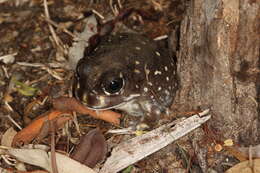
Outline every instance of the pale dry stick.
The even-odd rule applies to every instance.
[[[209,114],[210,110],[211,109],[207,109],[199,113],[198,114],[199,117],[202,117]]]
[[[105,17],[99,13],[99,12],[94,9],[92,9],[92,12],[97,15],[97,16],[103,20],[105,19]]]
[[[2,66],[1,66],[3,70],[6,77],[7,78],[9,79],[10,77],[10,75],[9,75],[6,67]]]
[[[5,116],[20,130],[23,128],[15,121],[14,120],[10,115]],[[9,104],[6,100],[4,103],[7,108],[7,110],[8,108],[10,112],[14,112],[14,110]]]
[[[14,166],[15,164],[16,163],[12,163],[7,159],[9,159],[8,156],[9,155],[1,155],[1,158],[9,165]]]
[[[46,74],[44,75],[39,78],[28,82],[28,85],[33,85],[31,84],[37,83],[46,79],[47,79],[47,78],[49,74]]]
[[[153,0],[151,0],[152,4],[154,5],[154,9],[157,10],[162,11],[163,9],[161,4]]]
[[[7,118],[20,130],[23,128],[9,115],[7,115]]]
[[[115,14],[113,15],[118,16],[119,12],[118,7],[117,9],[117,5],[114,5]]]
[[[56,44],[60,49],[60,51],[61,49],[63,53],[64,52],[63,47],[60,45],[63,45],[62,41],[59,39],[54,30],[54,29],[51,24],[48,23],[48,26],[52,36]],[[44,9],[46,18],[50,19],[49,11],[48,9],[47,0],[44,0]]]
[[[117,14],[117,12],[114,8],[113,4],[113,0],[110,0],[109,3],[111,9],[115,17]]]
[[[35,63],[21,62],[16,62],[16,64],[24,66],[35,67],[43,67],[47,66],[46,64],[40,63]],[[49,68],[65,68],[64,65],[65,64],[59,63],[48,63],[48,66]]]
[[[130,134],[135,134],[136,131],[132,129],[134,128],[131,127],[127,127],[129,128],[117,129],[108,130],[106,133],[117,134],[115,135],[120,135],[125,134],[123,135]]]
[[[58,73],[48,67],[42,67],[42,69],[46,70],[48,73],[56,79],[61,80],[61,81],[65,79],[63,78],[57,74]]]
[[[42,100],[44,101],[38,101],[37,103],[42,106],[44,105],[49,97],[50,96],[44,96],[46,97]]]
[[[53,70],[45,65],[41,63],[31,63],[21,62],[17,62],[18,65],[33,67],[42,67],[40,68],[46,71],[53,77],[56,79],[61,80],[65,80],[60,76]]]
[[[22,66],[35,67],[44,67],[45,65],[41,63],[34,63],[20,62],[15,63]]]
[[[120,10],[121,8],[122,10],[122,5],[121,0],[117,0],[117,2]]]
[[[15,59],[15,56],[19,53],[16,52],[14,53],[9,54],[1,56],[0,55],[0,60],[4,63],[6,64],[13,63]]]
[[[76,130],[80,136],[82,135],[80,129],[78,121],[76,112],[74,110],[73,113],[73,120]]]
[[[60,29],[65,33],[66,33],[70,36],[79,40],[85,40],[81,38],[80,38],[65,28],[59,26],[59,24],[58,24],[52,20],[48,18],[45,16],[44,15],[44,19],[50,24],[54,26],[59,29]]]
[[[162,40],[168,38],[168,35],[163,35],[159,36],[153,39],[153,40],[157,41]]]

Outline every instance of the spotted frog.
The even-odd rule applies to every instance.
[[[76,71],[76,79],[74,83],[74,93],[77,99],[79,100],[90,109],[99,110],[115,109],[123,111],[130,115],[144,117],[158,115],[166,111],[171,106],[178,86],[176,71],[176,63],[174,57],[170,56],[169,50],[164,47],[158,45],[157,42],[139,34],[129,33],[120,33],[120,34],[104,36],[97,47],[91,52],[84,56],[78,63]]]

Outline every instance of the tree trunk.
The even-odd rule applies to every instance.
[[[213,116],[210,122],[210,126],[215,130],[220,133],[223,139],[231,138],[240,143],[247,144],[251,144],[259,142],[260,136],[259,130],[260,124],[259,98],[260,88],[260,64],[259,59],[260,37],[260,23],[259,16],[260,0],[191,0],[185,17],[181,24],[180,39],[180,49],[178,53],[178,71],[180,78],[180,90],[176,97],[175,103],[180,111],[187,111],[192,109],[205,108],[210,108]]]

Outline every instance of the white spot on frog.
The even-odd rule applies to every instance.
[[[141,74],[140,70],[136,69],[135,68],[134,72],[139,74],[140,72]]]
[[[155,53],[159,56],[160,56],[160,54],[157,50]]]
[[[157,71],[157,69],[154,73],[154,75],[158,75],[157,74],[161,75],[163,73],[161,71]]]
[[[166,80],[169,81],[169,77],[167,75]]]
[[[148,85],[152,86],[154,85],[150,82],[148,82]]]

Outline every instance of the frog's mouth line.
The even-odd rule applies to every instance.
[[[118,95],[119,96],[104,96],[90,95],[82,100],[82,102],[88,109],[95,110],[104,110],[115,109],[122,106],[135,98],[140,96],[140,94],[133,94],[127,97],[122,97]],[[119,104],[114,104],[117,103]]]
[[[119,104],[112,106],[104,108],[93,107],[87,106],[89,105],[84,104],[84,102],[82,103],[89,109],[99,111],[104,110],[115,109],[126,104],[128,102],[123,102]]]

